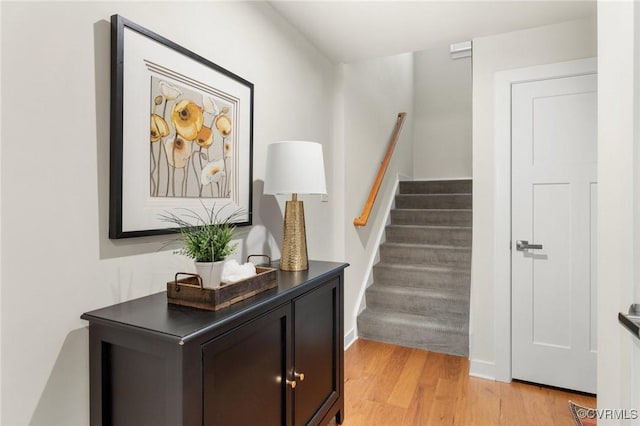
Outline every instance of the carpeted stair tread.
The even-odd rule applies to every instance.
[[[429,244],[411,243],[389,242],[384,242],[381,246],[386,245],[396,247],[403,247],[412,249],[429,248],[442,249],[446,249],[458,251],[463,252],[470,252],[472,247],[457,246],[446,244]]]
[[[389,263],[397,263],[407,265],[428,265],[439,266],[466,265],[470,266],[471,258],[471,247],[467,246],[460,246],[406,243],[386,242],[380,246],[380,256],[381,260]]]
[[[423,229],[442,230],[446,229],[455,230],[461,230],[470,231],[472,230],[471,226],[462,226],[440,225],[411,225],[397,224],[387,225],[387,228],[410,229]]]
[[[470,209],[472,206],[472,197],[471,193],[461,193],[459,194],[400,194],[395,196],[395,207],[401,209]]]
[[[469,296],[469,292],[470,274],[458,268],[446,269],[447,268],[439,269],[415,268],[411,264],[404,268],[399,268],[395,265],[391,268],[384,264],[380,263],[373,267],[374,282],[376,286],[395,287],[409,287],[434,291],[446,291]]]
[[[472,228],[459,226],[405,225],[388,225],[385,230],[386,240],[390,242],[430,244],[444,244],[454,246],[470,246],[472,235]]]
[[[383,286],[375,284],[367,288],[367,292],[385,294],[390,296],[393,295],[401,295],[411,297],[420,297],[431,298],[435,300],[441,300],[450,299],[457,302],[468,302],[469,300],[468,294],[466,295],[460,295],[444,289],[426,291],[423,289],[413,287],[401,286]]]
[[[472,209],[393,209],[391,212],[391,224],[398,225],[451,226],[472,226]]]
[[[387,263],[382,261],[373,266],[374,268],[381,269],[388,269],[396,272],[403,271],[410,271],[418,273],[426,274],[430,272],[457,273],[468,276],[470,276],[470,272],[468,268],[452,266],[423,265],[406,265],[394,263]]]
[[[445,321],[427,316],[384,311],[372,309],[367,309],[358,316],[358,332],[360,337],[416,348],[462,356],[468,356],[468,322]]]
[[[435,193],[462,193],[460,192],[468,193],[472,192],[472,179],[461,179],[459,180],[448,180],[426,181],[404,181],[400,182],[400,193],[404,194],[409,193],[418,193],[422,194]]]
[[[450,318],[444,319],[426,315],[403,313],[399,313],[376,309],[366,309],[361,315],[364,317],[374,317],[385,322],[393,324],[405,324],[414,326],[417,328],[427,328],[435,331],[458,334],[463,334],[468,332],[468,322]]]
[[[469,293],[462,291],[458,291],[454,288],[428,289],[413,287],[380,285],[376,283],[366,290],[367,308],[397,312],[403,312],[411,314],[431,315],[443,318],[450,318],[461,321],[468,321],[469,315]]]

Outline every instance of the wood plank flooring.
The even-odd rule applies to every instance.
[[[595,407],[596,399],[585,395],[528,384],[516,382],[509,384],[469,376],[469,361],[464,358],[359,339],[345,352],[345,419],[343,426],[437,425],[574,425],[568,406],[568,399],[585,406]]]

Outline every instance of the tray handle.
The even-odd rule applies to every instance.
[[[174,277],[175,291],[178,292],[180,291],[180,286],[184,286],[198,288],[203,289],[203,285],[202,278],[201,276],[197,274],[181,272],[177,272]],[[200,285],[196,285],[183,282],[179,282],[178,278],[180,275],[185,276],[191,277],[195,277]]]
[[[249,259],[253,257],[263,257],[268,259],[268,265],[272,264],[271,263],[271,259],[269,255],[263,254],[250,254],[252,255],[248,255],[246,261],[249,262]]]

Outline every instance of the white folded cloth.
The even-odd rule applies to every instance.
[[[234,259],[232,259],[226,262],[225,261],[222,277],[222,281],[226,283],[232,283],[240,281],[253,276],[257,275],[255,265],[250,262],[241,265]]]

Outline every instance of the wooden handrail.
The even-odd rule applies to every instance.
[[[395,147],[397,142],[406,116],[405,112],[398,113],[398,115],[395,127],[392,134],[385,156],[380,166],[378,173],[370,191],[369,196],[361,213],[360,217],[354,219],[353,224],[359,227],[366,225],[377,196],[385,174],[391,159]]]

